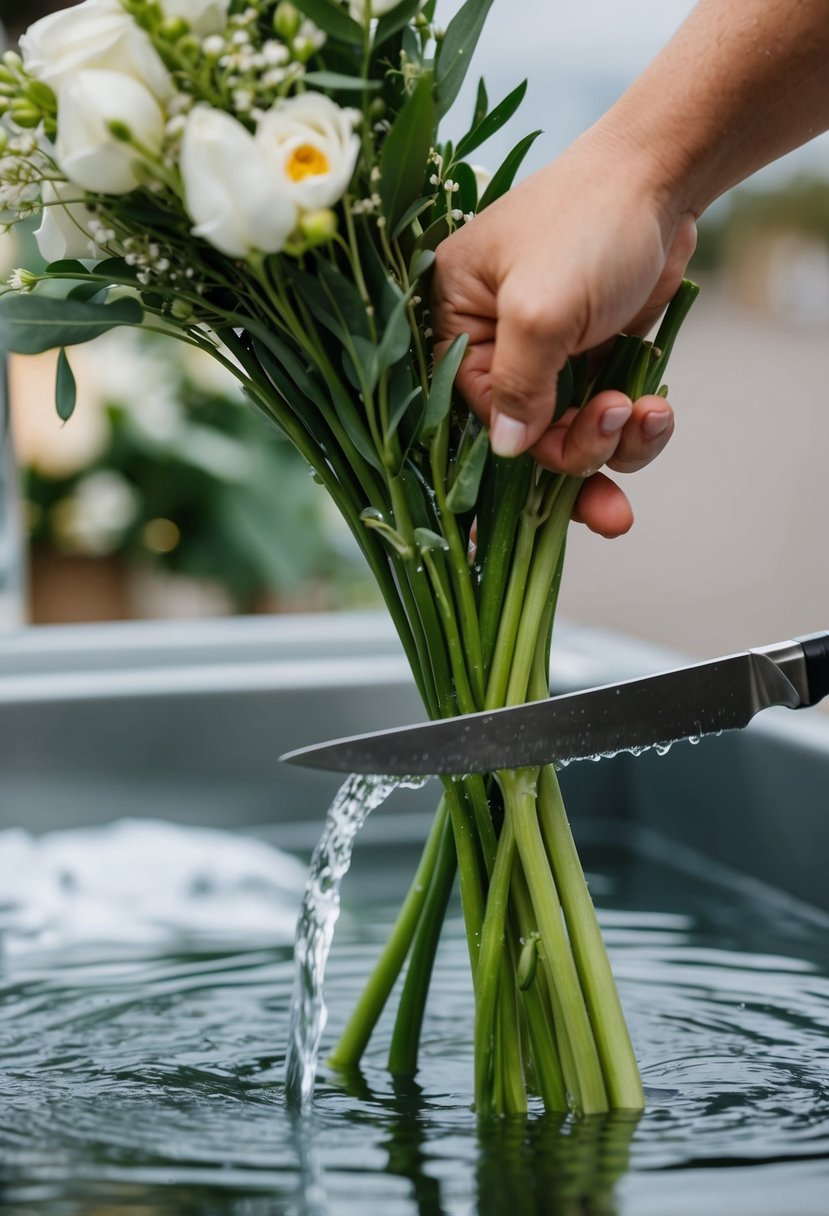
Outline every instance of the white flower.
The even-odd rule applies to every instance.
[[[34,23],[19,42],[27,72],[57,90],[64,81],[79,71],[93,68],[120,72],[135,79],[162,100],[172,92],[171,78],[148,36],[124,10],[119,0],[85,0],[80,4],[49,15]]]
[[[397,7],[401,0],[349,0],[349,9],[351,17],[362,24],[368,18],[379,17]]]
[[[479,165],[470,165],[476,181],[478,199],[480,200],[483,196],[492,179],[492,174],[490,170],[483,166]]]
[[[180,164],[188,213],[195,222],[194,233],[230,257],[245,257],[253,251],[271,253],[280,251],[296,224],[297,212],[276,170],[252,135],[232,116],[200,103],[189,113],[182,143]]]
[[[328,208],[341,199],[351,180],[359,152],[359,140],[353,129],[352,112],[341,108],[323,93],[307,92],[279,102],[262,118],[257,129],[256,142],[276,168],[284,188],[302,211]]]
[[[92,259],[98,257],[98,248],[90,233],[90,226],[96,219],[94,213],[81,202],[67,200],[78,199],[79,189],[73,186],[45,181],[43,187],[43,207],[40,227],[33,233],[41,255],[47,263],[70,259]]]
[[[204,37],[223,31],[227,23],[229,0],[161,0],[161,9],[167,18],[183,18],[197,36]]]
[[[129,143],[116,139],[109,129],[112,122],[124,124],[141,147],[152,155],[160,152],[164,137],[165,121],[161,108],[151,93],[135,79],[117,72],[85,69],[64,80],[58,92],[58,130],[56,144],[56,156],[61,169],[69,180],[91,192],[124,195],[141,184],[136,172],[137,152]]]

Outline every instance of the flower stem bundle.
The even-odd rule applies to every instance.
[[[468,342],[458,337],[435,366],[428,306],[429,276],[438,244],[509,190],[534,136],[524,137],[486,183],[468,157],[516,113],[525,85],[491,107],[482,81],[468,132],[455,144],[439,139],[438,124],[457,96],[491,2],[467,0],[442,34],[435,26],[434,0],[179,1],[89,0],[36,24],[0,69],[0,106],[7,126],[0,168],[0,204],[17,217],[41,212],[38,242],[48,264],[42,273],[20,274],[0,300],[0,342],[22,353],[75,345],[117,325],[145,326],[207,351],[240,380],[251,404],[288,434],[351,527],[393,618],[428,715],[435,719],[547,697],[550,643],[569,518],[582,482],[538,469],[528,457],[499,460],[453,387]],[[547,768],[443,780],[443,797],[399,919],[331,1060],[340,1068],[357,1067],[380,1015],[402,975],[389,1061],[392,1073],[414,1074],[433,961],[448,900],[458,882],[474,983],[475,1104],[482,1114],[520,1113],[535,1093],[549,1110],[589,1113],[643,1107],[641,1082],[599,930],[568,825],[555,771]],[[673,300],[654,343],[620,335],[607,355],[570,360],[558,379],[558,411],[582,405],[600,389],[619,388],[633,396],[659,391],[673,341],[696,290],[688,283]],[[70,361],[62,358],[57,408],[67,418],[74,404]]]

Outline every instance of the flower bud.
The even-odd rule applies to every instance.
[[[173,43],[177,42],[179,38],[188,33],[190,28],[187,22],[184,18],[179,16],[165,19],[161,24],[158,31],[160,36],[167,41]]]
[[[2,56],[2,63],[15,77],[19,74],[23,66],[22,58],[16,52],[10,51],[6,51]]]
[[[299,229],[305,239],[307,249],[329,243],[333,240],[337,233],[338,227],[337,216],[333,210],[327,208],[306,212],[300,217]]]
[[[41,110],[52,113],[56,112],[56,98],[54,92],[48,85],[36,80],[32,80],[27,83],[25,94],[30,101]]]
[[[11,118],[19,127],[31,129],[35,128],[39,125],[42,116],[40,109],[34,106],[23,98],[11,104]]]
[[[287,0],[281,0],[275,11],[273,19],[273,26],[276,33],[285,41],[290,43],[298,33],[302,22],[302,15],[294,5]]]

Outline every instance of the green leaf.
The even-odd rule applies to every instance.
[[[419,527],[414,530],[414,539],[420,551],[443,552],[449,551],[449,545],[446,539],[440,534],[430,529],[423,527]]]
[[[410,277],[413,281],[422,279],[432,268],[435,262],[436,258],[435,252],[430,249],[418,249],[413,256],[409,270]]]
[[[383,145],[380,160],[381,178],[379,188],[386,220],[392,231],[414,201],[422,196],[424,179],[427,171],[429,153],[434,143],[436,118],[432,75],[424,72],[418,79],[414,89],[404,105]]]
[[[482,29],[494,0],[467,0],[449,24],[441,43],[436,65],[438,101],[438,117],[444,116],[457,97],[465,78]]]
[[[378,21],[374,36],[374,45],[376,49],[411,21],[418,13],[420,6],[420,0],[402,0],[394,8],[382,16]]]
[[[479,212],[495,201],[510,189],[517,173],[528,151],[537,138],[542,133],[539,129],[523,138],[511,151],[493,177],[478,204]]]
[[[76,382],[65,349],[61,348],[58,358],[56,380],[56,410],[60,419],[65,422],[69,420],[74,412],[77,398]]]
[[[383,538],[399,555],[405,559],[412,557],[412,552],[402,535],[388,523],[380,510],[370,506],[361,512],[360,519],[366,527],[378,532]]]
[[[461,334],[452,342],[434,371],[427,403],[418,437],[418,441],[425,446],[429,444],[436,431],[448,414],[451,407],[453,385],[468,345],[468,334]]]
[[[418,385],[415,387],[392,408],[389,418],[389,436],[393,435],[397,430],[402,420],[405,416],[412,404],[420,399],[422,395],[422,387]]]
[[[459,143],[456,150],[456,156],[461,159],[477,148],[504,126],[517,110],[524,98],[527,88],[527,81],[525,80],[505,98],[470,131]]]
[[[325,32],[342,41],[355,44],[361,44],[363,39],[363,30],[360,24],[353,20],[341,6],[328,0],[294,0],[295,6],[300,10]]]
[[[483,120],[486,116],[489,108],[488,101],[488,96],[484,78],[480,77],[479,83],[477,91],[472,123],[470,130],[474,130]]]
[[[413,284],[406,293],[401,296],[393,313],[383,331],[377,351],[378,372],[384,372],[404,358],[411,346],[412,336],[408,314],[408,306],[414,291]]]
[[[60,299],[32,294],[8,293],[0,299],[0,349],[19,354],[36,354],[59,347],[72,346],[86,342],[120,325],[139,326],[143,319],[143,309],[135,298],[121,298],[109,304],[95,304],[80,300]]]
[[[302,77],[304,83],[319,89],[328,89],[336,91],[378,91],[382,86],[382,82],[375,80],[367,80],[361,77],[330,71],[319,70],[308,72]]]
[[[475,506],[489,450],[489,434],[485,429],[481,429],[461,463],[454,482],[447,496],[447,505],[452,512],[460,514],[470,510]]]
[[[445,214],[436,219],[421,235],[415,243],[415,252],[426,249],[435,250],[441,242],[449,236],[449,222]]]
[[[46,270],[47,274],[63,275],[74,274],[86,275],[90,273],[89,265],[75,259],[70,260],[61,260],[47,265]]]
[[[415,200],[405,212],[392,231],[392,240],[398,239],[415,219],[435,203],[435,195],[428,195]]]

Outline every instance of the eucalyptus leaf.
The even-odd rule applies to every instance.
[[[493,0],[467,0],[449,23],[440,45],[436,66],[439,117],[445,115],[457,97],[465,78],[475,49]]]
[[[510,152],[491,180],[479,202],[478,210],[482,210],[506,193],[512,186],[518,171],[528,151],[542,131],[538,130],[524,137]]]
[[[470,510],[475,506],[489,450],[489,434],[485,429],[481,429],[459,466],[454,482],[447,496],[447,504],[452,513],[461,514]]]
[[[143,309],[135,298],[121,298],[109,304],[101,304],[84,301],[10,292],[0,298],[0,349],[19,354],[37,354],[59,347],[72,346],[89,341],[120,325],[139,326],[143,319]]]
[[[457,143],[456,156],[461,159],[477,148],[504,126],[517,110],[525,96],[528,82],[525,80],[495,107],[491,113],[486,114],[468,134]]]
[[[434,371],[423,420],[417,440],[425,446],[429,444],[438,428],[447,416],[451,407],[453,386],[468,344],[468,334],[461,334],[452,342]]]
[[[295,6],[329,35],[342,41],[359,45],[363,39],[363,28],[349,16],[345,9],[330,0],[294,0]]]
[[[65,349],[61,348],[57,364],[55,396],[56,411],[60,419],[65,422],[69,420],[74,412],[77,399],[77,391],[76,382]]]
[[[380,159],[380,179],[379,190],[387,223],[393,231],[398,222],[414,202],[422,196],[430,149],[434,145],[436,120],[432,75],[425,71],[420,76],[384,142]]]

